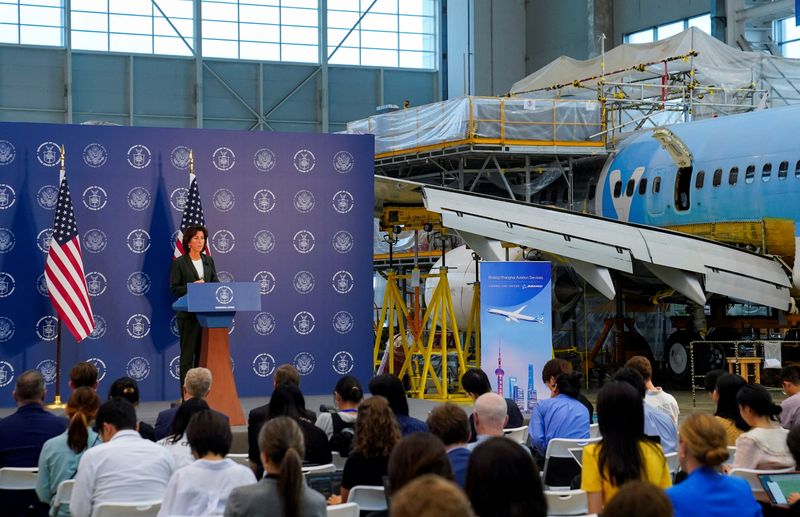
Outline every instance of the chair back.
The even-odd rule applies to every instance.
[[[249,468],[250,464],[249,457],[247,453],[228,453],[226,457],[241,465],[245,466]]]
[[[342,504],[327,506],[327,517],[359,517],[360,513],[360,509],[358,504],[351,502]]]
[[[723,463],[726,465],[732,465],[734,461],[737,449],[735,446],[728,446],[727,449],[729,454],[729,458]]]
[[[596,438],[601,436],[598,423],[594,423],[590,424],[590,438]]]
[[[347,458],[342,456],[338,451],[332,451],[332,461],[335,466],[337,471],[340,471],[344,469],[344,465],[346,462]]]
[[[153,501],[133,502],[100,503],[93,508],[92,517],[157,517],[161,504],[160,500]]]
[[[545,459],[544,466],[542,470],[542,477],[543,481],[547,487],[569,487],[569,481],[580,473],[580,465],[576,460],[578,452],[574,449],[581,449],[580,453],[582,456],[582,450],[586,445],[599,442],[601,438],[596,438],[579,439],[559,438],[550,439],[545,455]],[[553,473],[548,472],[552,467]],[[559,460],[550,461],[557,458]]]
[[[53,513],[57,516],[59,507],[63,504],[68,506],[70,502],[75,482],[75,479],[68,479],[61,482],[58,486],[57,491],[52,503]]]
[[[588,500],[587,493],[582,490],[570,490],[566,491],[544,491],[548,509],[547,514],[551,516],[572,516],[585,515],[588,511]]]
[[[4,467],[0,469],[0,490],[32,490],[36,488],[38,475],[38,468],[24,468]]]
[[[735,477],[742,478],[748,482],[754,495],[764,494],[764,490],[758,477],[759,474],[776,474],[780,473],[793,472],[795,468],[789,467],[790,468],[779,469],[763,470],[739,468],[730,469],[729,475]]]
[[[676,474],[680,467],[679,461],[678,459],[677,452],[672,452],[670,453],[664,454],[669,471],[672,476]]]
[[[377,486],[358,485],[351,488],[348,497],[348,502],[356,503],[361,511],[382,511],[387,509],[387,504],[383,486]]]
[[[303,474],[316,473],[321,473],[336,472],[336,466],[332,463],[327,464],[310,466],[306,466],[302,467]]]
[[[511,439],[521,444],[525,444],[527,440],[528,434],[528,426],[522,426],[515,428],[508,428],[504,429],[504,433],[506,437]]]

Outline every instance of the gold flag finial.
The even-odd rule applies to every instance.
[[[190,174],[194,174],[194,166],[193,151],[191,148],[189,151],[189,168]]]
[[[65,148],[63,144],[62,144],[60,149],[61,153],[60,158],[60,170],[63,171],[65,170]]]

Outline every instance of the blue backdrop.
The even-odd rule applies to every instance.
[[[0,405],[10,405],[14,379],[24,369],[39,368],[45,375],[51,396],[55,378],[55,321],[42,276],[57,195],[59,146],[65,145],[66,169],[81,238],[84,266],[97,326],[92,336],[79,344],[63,329],[62,390],[71,364],[89,359],[99,367],[103,393],[113,379],[127,375],[139,380],[143,399],[175,399],[178,394],[178,340],[168,279],[175,237],[188,191],[189,148],[194,152],[195,166],[211,247],[221,281],[257,281],[261,287],[263,312],[238,314],[231,335],[231,356],[240,396],[255,396],[270,393],[275,365],[293,362],[303,376],[302,387],[307,394],[330,393],[339,375],[350,373],[366,381],[372,370],[372,274],[373,138],[368,136],[274,133],[63,125],[0,123],[0,401]]]

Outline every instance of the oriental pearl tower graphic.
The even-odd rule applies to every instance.
[[[497,377],[497,394],[503,397],[503,384],[504,370],[502,369],[502,365],[501,348],[499,343],[498,346],[498,366],[494,373]]]

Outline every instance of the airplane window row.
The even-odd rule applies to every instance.
[[[756,166],[751,164],[746,167],[744,180],[747,185],[755,182],[756,172]],[[767,163],[762,166],[760,177],[762,182],[768,182],[772,176],[772,163]],[[779,180],[784,180],[788,177],[789,161],[783,161],[779,164],[777,176]],[[712,187],[718,187],[723,183],[724,170],[719,168],[714,171],[712,178]],[[739,168],[734,166],[728,172],[728,185],[733,186],[738,183]],[[705,182],[705,171],[701,170],[695,174],[695,190],[703,189]],[[636,189],[636,181],[632,177],[627,183],[624,193],[625,197],[631,197]],[[621,181],[615,181],[613,188],[613,198],[620,198],[623,194]],[[659,194],[661,185],[661,177],[657,176],[653,178],[652,189],[652,194]],[[639,182],[638,195],[644,195],[647,190],[647,178],[642,178]],[[794,176],[800,179],[800,159],[795,163]],[[589,196],[590,201],[594,199],[594,185],[590,185]]]

